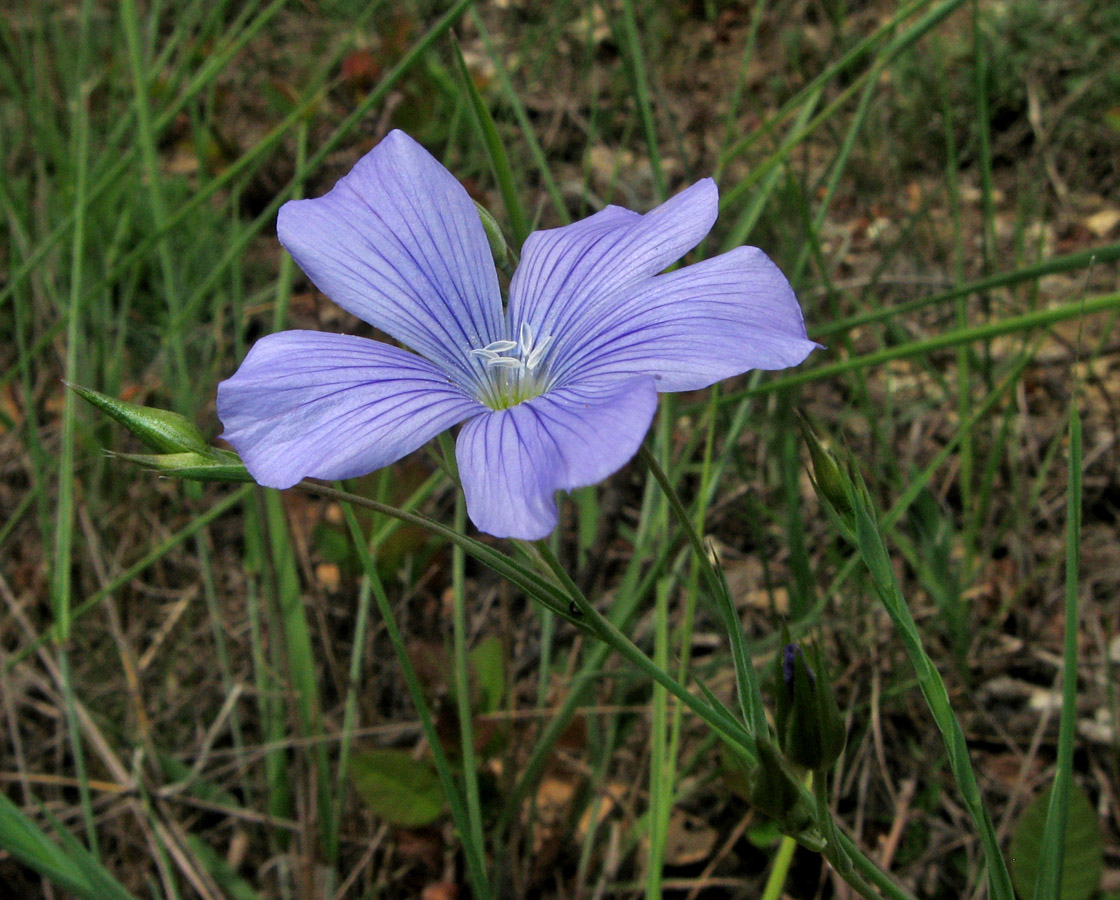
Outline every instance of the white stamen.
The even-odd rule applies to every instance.
[[[536,334],[531,324],[524,322],[519,326],[518,341],[508,340],[493,341],[484,347],[470,350],[469,355],[483,361],[486,370],[502,370],[502,374],[488,375],[484,383],[479,385],[482,392],[480,399],[493,409],[505,409],[541,394],[548,386],[547,366],[541,368],[554,337],[550,335],[543,336],[538,343]]]
[[[553,340],[553,336],[549,335],[542,339],[540,343],[532,350],[525,362],[526,368],[530,371],[535,370],[543,358]]]
[[[496,357],[486,360],[486,364],[488,368],[510,368],[508,369],[520,368],[522,364],[519,359],[508,357]]]
[[[475,354],[490,353],[502,353],[514,349],[518,346],[515,341],[505,340],[495,340],[480,350],[472,350],[471,352]]]

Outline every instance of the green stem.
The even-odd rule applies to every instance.
[[[589,631],[585,623],[569,611],[568,598],[550,582],[522,566],[506,555],[441,523],[420,514],[404,510],[328,486],[305,480],[296,486],[307,493],[371,510],[427,530],[462,548],[473,557],[523,590],[528,595],[582,630]]]
[[[475,753],[475,740],[473,712],[471,706],[465,590],[464,551],[461,545],[452,547],[453,640],[454,681],[459,724],[462,771],[467,815],[472,844],[480,853],[484,845],[482,815],[478,779],[478,764]],[[465,526],[466,514],[463,496],[460,492],[457,496],[454,520],[457,531]]]
[[[753,734],[767,734],[767,725],[761,691],[746,643],[739,617],[723,579],[714,566],[693,521],[671,483],[652,452],[643,443],[638,454],[664,493],[679,524],[689,541],[702,574],[723,618],[731,648],[740,703],[748,730]]]
[[[475,833],[470,824],[470,816],[452,774],[453,770],[441,743],[422,686],[410,659],[393,609],[352,507],[365,504],[352,503],[347,492],[334,491],[340,503],[353,544],[358,553],[389,639],[396,655],[411,698],[415,707],[446,798],[463,845],[469,880],[474,896],[483,900],[492,896],[482,848],[474,839]]]
[[[655,664],[612,623],[600,614],[574,583],[545,542],[539,541],[533,545],[568,593],[571,602],[592,629],[593,634],[630,663],[681,700],[715,730],[744,753],[750,759],[754,759],[754,737],[734,718],[702,701]]]
[[[781,841],[760,900],[780,900],[782,892],[797,845],[797,840],[785,834]]]

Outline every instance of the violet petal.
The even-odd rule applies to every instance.
[[[398,460],[444,430],[486,409],[456,385],[432,363],[403,349],[358,337],[306,331],[286,331],[263,337],[254,346],[235,374],[218,385],[217,410],[226,430],[222,436],[233,445],[258,484],[286,489],[305,477],[340,479],[360,476]]]

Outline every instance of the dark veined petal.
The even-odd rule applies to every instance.
[[[569,490],[595,483],[616,471],[637,452],[658,403],[651,377],[612,382],[569,385],[510,408],[477,417],[466,423],[459,434],[456,453],[470,518],[481,531],[496,536],[532,540],[545,537],[557,526],[558,514],[554,493],[558,489]]]
[[[356,477],[392,463],[451,426],[485,410],[433,364],[416,355],[386,344],[357,337],[306,331],[287,331],[264,337],[256,343],[236,373],[218,385],[217,410],[226,430],[222,436],[235,447],[255,480],[268,487],[288,488],[306,476],[328,479]]]
[[[279,210],[278,237],[318,288],[342,307],[426,356],[467,385],[482,366],[466,354],[505,336],[501,301],[494,264],[478,211],[462,185],[418,143],[400,131],[392,131],[325,195],[316,199],[289,201]]]
[[[513,335],[528,321],[538,335],[552,335],[559,345],[568,329],[577,327],[584,317],[628,287],[665,269],[695,246],[707,234],[716,219],[719,193],[712,179],[703,179],[643,216],[618,207],[609,207],[579,223],[531,234],[524,244],[521,260],[510,285],[510,313]]]
[[[551,374],[562,385],[566,380],[653,374],[658,392],[694,390],[751,369],[777,370],[799,364],[818,345],[807,338],[802,314],[791,286],[776,265],[759,248],[741,247],[727,253],[647,280],[586,317],[575,332],[569,332],[553,363]]]

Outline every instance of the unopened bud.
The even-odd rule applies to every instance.
[[[116,398],[79,385],[67,385],[84,399],[119,422],[148,446],[158,451],[171,454],[192,453],[208,454],[210,450],[202,434],[192,422],[183,416],[173,412],[156,408],[143,406]]]
[[[827,771],[834,765],[846,743],[846,732],[836,699],[823,667],[819,649],[812,649],[812,667],[801,646],[787,642],[777,662],[775,721],[780,744],[785,757],[795,766],[817,772]]]
[[[851,487],[851,480],[833,451],[824,445],[803,415],[800,419],[801,428],[808,448],[813,469],[813,481],[819,495],[834,508],[837,513],[846,519],[851,519],[854,511],[849,491]]]

